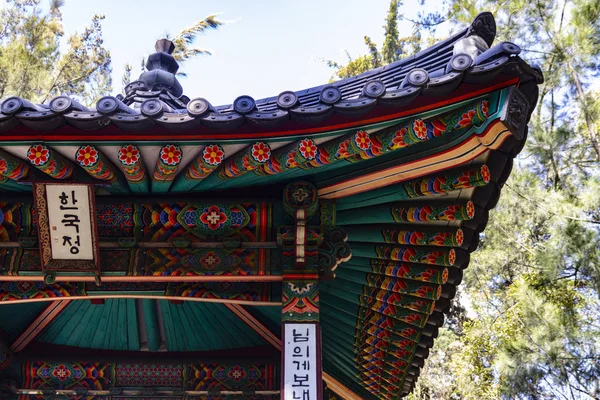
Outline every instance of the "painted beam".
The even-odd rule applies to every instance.
[[[256,142],[228,158],[215,172],[202,182],[201,188],[205,190],[209,189],[213,189],[217,187],[224,186],[233,179],[241,176],[260,167],[270,159],[272,155],[271,147],[265,142]]]
[[[101,282],[280,282],[284,278],[280,275],[260,275],[220,276],[160,276],[156,275],[140,276],[117,276],[112,275],[108,276],[101,276]],[[95,282],[95,276],[67,275],[56,275],[56,282]],[[0,276],[0,282],[5,281],[15,281],[19,282],[26,281],[44,281],[44,275],[33,276],[15,275]]]
[[[207,248],[211,249],[216,248],[225,248],[225,244],[222,242],[190,242],[184,245],[180,243],[168,242],[138,242],[133,238],[121,238],[121,240],[116,241],[109,238],[100,237],[99,247],[103,249],[141,248]],[[254,249],[274,249],[278,247],[276,242],[242,242],[236,245],[241,248]],[[22,247],[20,243],[16,241],[7,241],[5,242],[0,242],[0,248],[18,248]],[[129,246],[129,243],[134,243],[134,246]],[[30,239],[38,239],[34,237]]]
[[[12,344],[10,348],[14,353],[20,352],[40,334],[64,309],[70,302],[70,300],[60,300],[51,303],[42,312],[21,334]]]
[[[180,147],[174,144],[167,144],[161,148],[152,178],[151,187],[153,193],[163,193],[168,192],[178,171],[183,156],[183,152]]]
[[[30,146],[27,152],[27,158],[32,165],[52,178],[56,179],[65,180],[70,178],[74,175],[75,169],[72,163],[57,152],[41,143],[37,143]]]
[[[146,193],[149,188],[149,179],[144,166],[141,153],[137,147],[131,144],[120,147],[118,154],[119,163],[131,191],[135,193]]]
[[[119,171],[112,164],[102,153],[102,152],[93,146],[89,145],[85,145],[76,150],[75,159],[79,166],[93,178],[106,183],[110,188],[110,192],[123,193],[129,193],[128,187]]]
[[[16,181],[29,176],[31,171],[30,167],[16,157],[1,150],[0,151],[0,176]]]
[[[64,362],[72,361],[91,360],[102,362],[141,362],[164,363],[221,363],[225,364],[233,362],[238,363],[278,363],[280,359],[279,351],[270,345],[263,346],[205,351],[151,352],[115,350],[83,348],[45,343],[33,342],[23,351],[16,354],[14,361],[29,361],[50,360]]]
[[[171,190],[178,192],[183,192],[191,190],[206,178],[221,164],[225,157],[225,153],[222,147],[217,144],[209,144],[202,151],[189,165],[185,171],[177,176]]]

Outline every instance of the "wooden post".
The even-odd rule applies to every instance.
[[[295,219],[295,226],[281,228],[277,237],[283,253],[282,271],[284,280],[282,294],[282,383],[281,400],[323,400],[321,349],[321,335],[319,323],[319,280],[318,249],[321,239],[318,228],[307,227],[307,222],[316,212],[318,208],[317,188],[308,183],[300,182],[288,185],[284,191],[284,207],[287,213]]]

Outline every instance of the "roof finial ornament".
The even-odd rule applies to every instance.
[[[174,44],[171,40],[167,39],[160,39],[156,41],[155,47],[156,51],[166,53],[171,55],[175,49],[175,45]]]
[[[148,56],[146,64],[146,70],[140,75],[139,80],[128,84],[125,88],[126,95],[123,101],[126,105],[143,109],[142,104],[145,100],[151,99],[158,100],[166,105],[162,107],[156,108],[156,101],[146,108],[144,114],[148,112],[159,115],[162,111],[169,110],[184,110],[189,99],[183,95],[183,89],[176,76],[179,66],[178,62],[172,54],[177,46],[169,39],[161,39],[156,42],[155,46],[156,52]]]

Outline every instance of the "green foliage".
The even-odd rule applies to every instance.
[[[402,5],[401,0],[391,0],[388,12],[386,19],[386,23],[383,27],[385,32],[384,42],[380,51],[376,44],[367,36],[363,37],[368,50],[368,54],[353,59],[348,53],[348,61],[345,66],[329,59],[325,60],[328,66],[335,70],[332,80],[342,79],[354,76],[396,61],[403,57],[409,56],[421,50],[421,43],[422,39],[418,23],[413,21],[408,21],[413,28],[412,34],[405,37],[399,37],[398,21],[406,18],[401,14],[399,14],[399,9]]]
[[[64,5],[62,0],[51,1],[48,11],[44,12],[39,6],[39,0],[7,0],[7,5],[0,12],[0,98],[10,94],[20,96],[40,103],[60,94],[78,96],[85,102],[90,103],[111,90],[110,67],[111,60],[110,54],[103,46],[101,21],[105,18],[100,15],[94,16],[90,24],[83,32],[73,34],[67,38],[67,50],[61,53],[59,48],[64,35],[60,8]]]

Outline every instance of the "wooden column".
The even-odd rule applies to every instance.
[[[321,335],[319,323],[319,282],[318,248],[321,240],[318,228],[308,226],[309,219],[314,216],[318,208],[317,189],[309,183],[299,182],[288,185],[284,191],[284,207],[287,214],[295,220],[294,226],[282,227],[279,232],[278,239],[283,251],[282,264],[283,280],[282,297],[282,383],[281,400],[323,400],[321,348]]]

